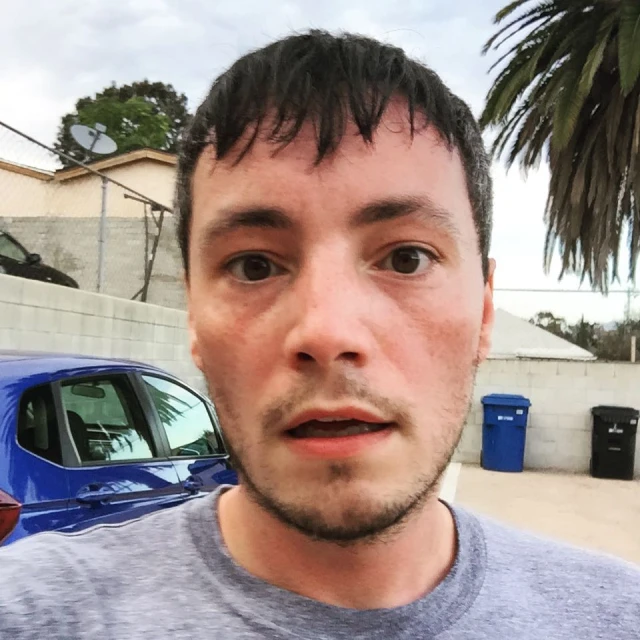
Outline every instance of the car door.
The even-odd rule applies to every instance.
[[[0,488],[8,493],[22,505],[18,524],[3,544],[8,544],[26,536],[45,531],[60,529],[66,525],[69,491],[67,475],[64,466],[53,393],[49,384],[39,384],[26,390],[22,393],[9,389],[4,399],[6,414],[0,417],[0,466]]]
[[[163,430],[168,444],[170,458],[186,493],[193,496],[211,491],[222,484],[237,484],[237,475],[231,466],[213,412],[205,399],[177,381],[150,374],[141,374],[138,379],[148,394],[159,424]]]
[[[162,442],[136,396],[135,387],[130,375],[122,373],[64,380],[56,384],[59,413],[74,454],[75,464],[67,469],[70,498],[68,510],[68,529],[78,529],[102,523],[124,521],[153,511],[183,503],[185,498],[174,466],[167,458]]]

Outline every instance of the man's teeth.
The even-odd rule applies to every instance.
[[[327,423],[334,422],[342,422],[351,420],[350,418],[344,417],[330,417],[332,418],[328,418],[318,419],[315,421],[320,422]]]
[[[323,419],[308,422],[296,428],[289,432],[291,436],[299,438],[316,437],[327,438],[357,435],[371,432],[378,431],[388,426],[388,423],[371,423],[356,421],[351,419],[337,420],[333,419],[329,420]],[[333,423],[331,427],[323,426],[327,423]]]

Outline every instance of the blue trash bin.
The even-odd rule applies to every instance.
[[[484,411],[481,466],[488,470],[508,472],[519,472],[523,471],[526,430],[529,408],[531,404],[530,400],[520,395],[498,394],[483,396],[482,401]]]

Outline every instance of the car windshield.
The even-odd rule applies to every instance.
[[[9,236],[1,231],[0,234],[0,255],[8,258],[20,261],[25,261],[26,255],[22,248]]]

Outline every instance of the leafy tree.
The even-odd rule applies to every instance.
[[[640,40],[640,1],[634,0],[514,0],[494,17],[499,28],[482,51],[498,50],[503,54],[492,68],[502,67],[488,95],[481,119],[482,126],[498,129],[491,151],[495,157],[504,156],[508,167],[518,161],[525,170],[547,159],[552,173],[546,210],[547,235],[544,253],[547,271],[557,245],[563,262],[560,278],[566,272],[574,272],[589,280],[594,288],[606,290],[609,282],[618,278],[619,249],[626,231],[630,250],[629,276],[633,278],[640,247]]]
[[[593,353],[597,349],[598,339],[597,333],[598,325],[594,323],[585,322],[584,315],[579,322],[570,328],[570,332],[572,337],[572,341],[578,346]]]
[[[599,359],[613,361],[629,361],[630,355],[631,339],[632,335],[638,335],[638,329],[640,324],[636,321],[624,321],[616,324],[614,328],[608,330],[600,328],[595,351],[595,354]]]
[[[560,317],[556,317],[551,311],[541,311],[531,318],[530,323],[547,331],[563,339],[570,339],[571,333],[567,323],[565,319]]]
[[[640,338],[640,319],[630,319],[617,323],[611,327],[607,327],[594,323],[586,322],[584,317],[574,325],[568,324],[564,318],[558,317],[548,311],[537,312],[530,320],[531,323],[575,344],[580,347],[589,351],[601,360],[629,362],[630,357],[631,337],[634,335]]]
[[[176,152],[181,133],[189,119],[186,96],[176,92],[172,85],[144,80],[144,81],[122,86],[111,85],[93,97],[85,97],[77,100],[75,112],[65,115],[62,119],[54,149],[61,151],[82,162],[94,161],[96,156],[89,153],[75,142],[70,133],[70,127],[76,123],[92,126],[98,121],[107,127],[107,134],[115,140],[118,145],[117,153],[122,153],[146,147],[172,152]],[[61,158],[64,167],[73,166],[71,161]]]

